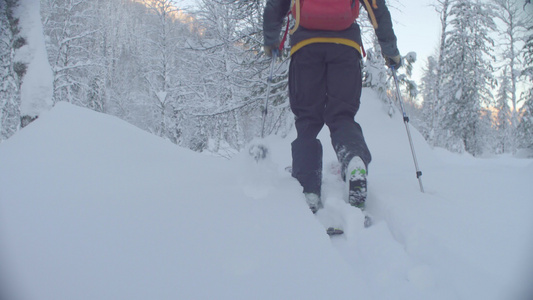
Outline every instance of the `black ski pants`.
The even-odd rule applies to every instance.
[[[349,162],[354,156],[360,156],[367,166],[371,160],[371,156],[364,139],[361,126],[353,120],[359,108],[362,86],[360,54],[353,48],[345,45],[329,43],[317,43],[305,46],[293,54],[290,64],[289,73],[289,92],[291,109],[295,116],[295,125],[297,132],[297,137],[292,143],[292,174],[302,185],[304,193],[315,193],[320,195],[322,178],[322,146],[317,136],[325,124],[330,128],[331,140],[338,159],[342,166],[343,173]]]

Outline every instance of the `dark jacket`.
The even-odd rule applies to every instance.
[[[354,47],[361,53],[362,42],[360,29],[357,23],[353,23],[348,29],[341,31],[331,31],[309,30],[299,26],[295,32],[291,35],[291,45],[292,49],[291,54],[298,50],[302,46],[304,46],[309,43],[320,42],[328,42],[345,44]],[[385,4],[385,0],[374,0],[374,5],[367,7],[367,5],[362,5],[367,11],[371,10],[376,19],[377,27],[375,30],[382,52],[385,56],[392,57],[399,55],[399,52],[397,48],[396,37],[393,30],[391,17],[388,9]],[[266,4],[263,17],[264,45],[271,46],[279,44],[281,28],[284,18],[290,10],[291,0],[268,0]]]

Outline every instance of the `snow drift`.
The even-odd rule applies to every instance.
[[[269,137],[266,141],[272,154],[268,160],[258,164],[244,154],[228,160],[191,152],[151,135],[115,118],[61,102],[0,146],[0,287],[4,298],[37,299],[429,299],[519,299],[533,295],[527,288],[532,280],[533,222],[530,216],[533,209],[533,160],[508,158],[478,159],[428,147],[419,134],[413,135],[427,193],[420,194],[401,117],[388,118],[372,91],[366,90],[358,117],[373,155],[369,178],[368,210],[376,219],[375,225],[364,230],[360,211],[343,203],[343,184],[333,172],[324,171],[324,209],[315,216],[306,207],[299,185],[284,169],[290,162],[290,138]],[[345,227],[346,235],[330,239],[323,231],[328,222]],[[325,168],[334,168],[335,155],[330,147],[325,146]],[[324,146],[330,142],[325,129],[321,136]]]

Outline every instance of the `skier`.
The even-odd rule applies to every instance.
[[[359,0],[351,0],[352,19],[346,24],[341,24],[340,18],[332,17],[324,25],[319,16],[324,10],[316,0],[295,0],[291,6],[291,0],[267,0],[264,12],[264,51],[267,56],[272,56],[272,51],[278,51],[283,20],[290,9],[295,17],[296,23],[291,31],[291,60],[289,70],[289,94],[291,110],[294,114],[297,137],[292,143],[292,174],[302,185],[305,199],[313,213],[323,207],[321,199],[322,164],[322,146],[317,136],[325,123],[330,129],[332,144],[342,168],[342,175],[347,184],[350,205],[364,209],[367,192],[366,181],[368,166],[371,160],[371,155],[364,139],[361,126],[353,120],[359,108],[362,87],[361,68],[361,61],[364,51],[362,47],[360,28],[354,21],[359,11]],[[392,25],[391,17],[384,0],[364,0],[366,9],[373,24],[380,44],[382,53],[388,66],[396,68],[401,67],[401,59]],[[350,0],[321,1],[332,8],[336,3]],[[306,15],[307,20],[297,14]]]

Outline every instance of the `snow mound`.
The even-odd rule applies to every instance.
[[[237,168],[236,163],[190,152],[142,131],[115,118],[61,102],[48,112],[0,146],[0,235],[2,272],[13,293],[23,293],[25,299],[340,299],[350,296],[358,277],[342,260],[303,203],[295,200],[300,196],[297,184],[284,173],[270,177],[266,182],[251,182],[242,174],[245,158]],[[264,191],[258,199],[254,189]]]
[[[336,169],[336,160],[326,128],[319,136],[324,146],[323,209],[314,216],[305,205],[299,184],[283,169],[290,164],[290,145],[295,133],[284,139],[272,135],[261,141],[268,149],[269,156],[258,165],[245,151],[230,160],[194,153],[138,129],[113,117],[61,103],[0,145],[0,293],[15,295],[24,299],[406,299],[414,300],[439,299],[532,300],[533,264],[533,200],[533,160],[508,156],[480,159],[430,148],[416,129],[412,133],[426,194],[420,192],[401,114],[387,117],[387,110],[372,91],[365,89],[357,120],[361,125],[373,157],[369,172],[367,209],[375,221],[372,227],[364,230],[362,213],[344,202],[344,186]],[[345,235],[330,239],[323,231],[327,224],[343,227]]]

